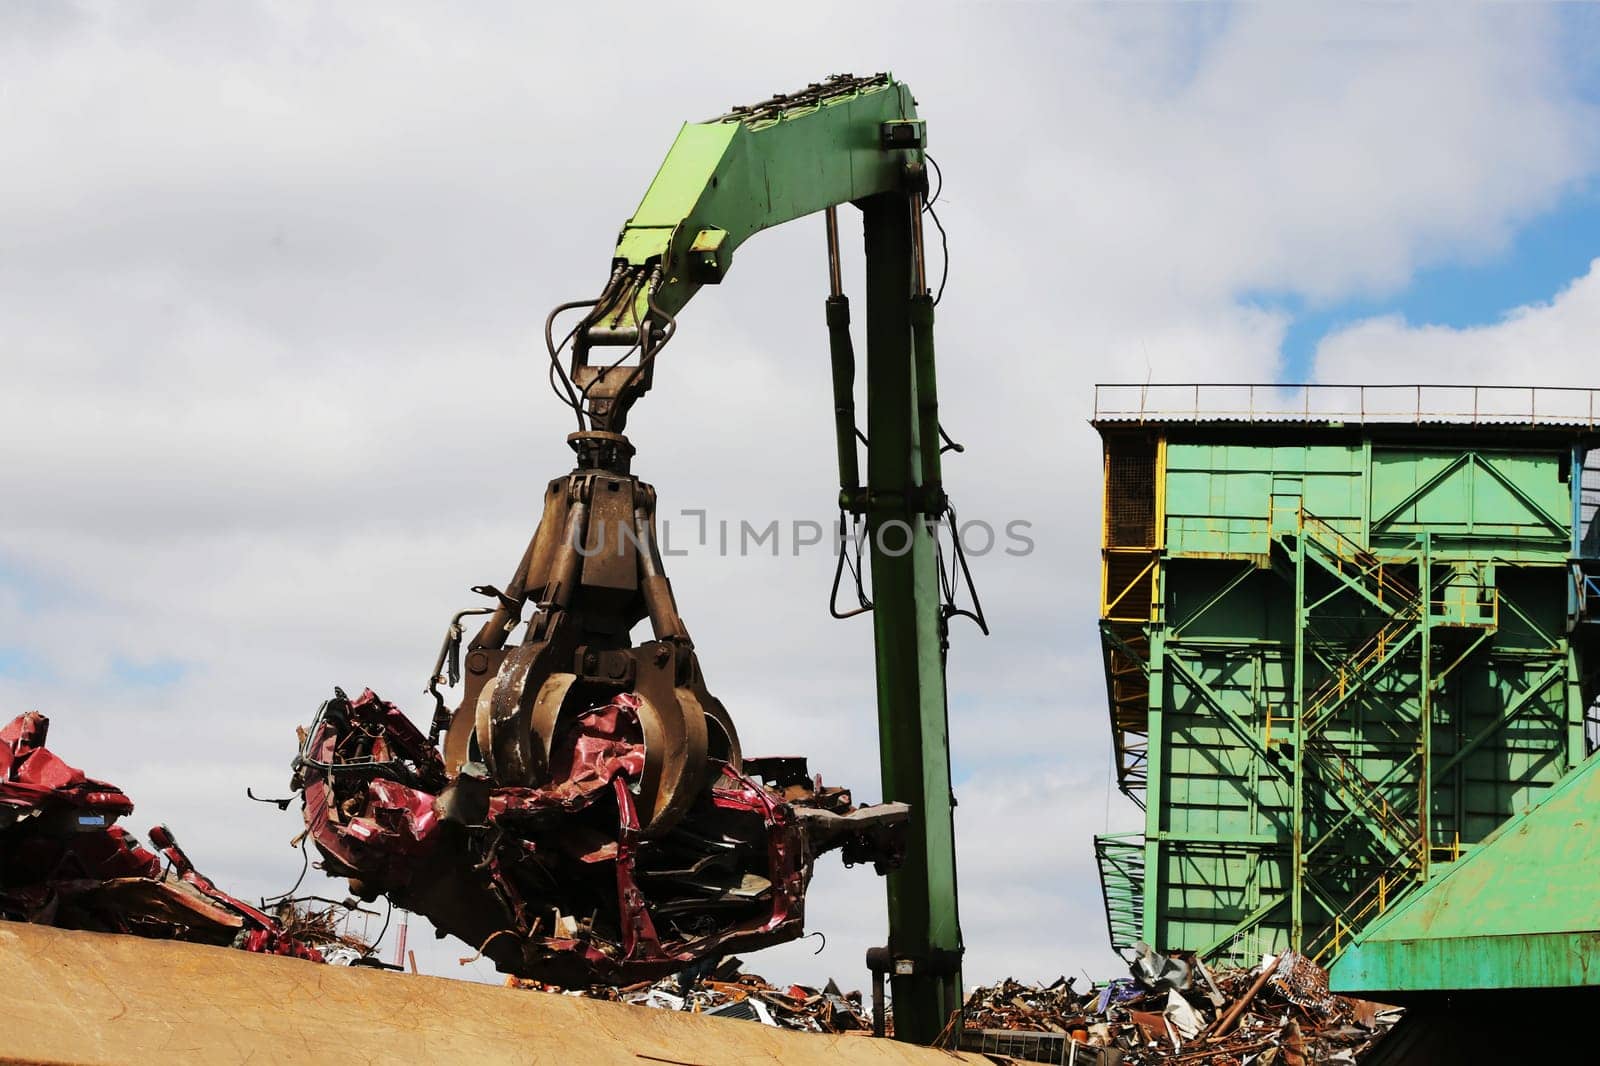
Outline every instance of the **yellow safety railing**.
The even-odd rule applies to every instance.
[[[1432,844],[1430,848],[1430,861],[1437,862],[1456,862],[1461,858],[1462,852],[1459,830],[1453,832],[1449,841],[1441,844]]]
[[[1484,583],[1463,584],[1457,583],[1447,587],[1442,595],[1430,595],[1429,606],[1430,617],[1437,624],[1498,629],[1500,600],[1498,588]]]
[[[1396,640],[1400,639],[1415,622],[1415,617],[1408,616],[1391,619],[1322,680],[1305,701],[1307,719],[1313,721],[1320,717],[1326,708],[1342,700],[1354,685],[1374,665],[1383,661]]]
[[[1312,941],[1305,946],[1306,954],[1319,964],[1338,955],[1352,938],[1374,918],[1382,914],[1402,895],[1407,882],[1415,880],[1416,868],[1397,864],[1386,869],[1355,896]]]
[[[1102,601],[1100,609],[1100,618],[1111,621],[1141,623],[1157,620],[1158,614],[1156,571],[1159,557],[1151,549],[1118,547],[1104,549],[1102,569]],[[1144,559],[1144,564],[1131,579],[1126,579],[1119,589],[1113,589],[1112,560],[1119,556],[1129,557],[1134,564]],[[1116,608],[1131,597],[1142,605],[1147,595],[1149,603],[1140,614],[1117,613]],[[1146,582],[1145,595],[1132,595]]]

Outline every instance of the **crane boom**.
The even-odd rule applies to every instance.
[[[636,210],[621,229],[607,285],[577,329],[570,376],[587,401],[594,427],[621,431],[631,404],[651,386],[653,354],[665,340],[672,320],[702,286],[719,283],[730,268],[735,250],[758,231],[838,206],[925,187],[924,134],[909,87],[884,73],[870,77],[839,76],[705,122],[684,124]],[[591,349],[619,347],[640,350],[639,371]]]
[[[886,74],[870,78],[839,79],[703,122],[685,124],[617,243],[613,265],[646,269],[660,262],[664,273],[655,304],[668,314],[676,314],[701,285],[721,281],[738,246],[758,231],[876,194],[903,190],[908,167],[921,168],[923,148],[920,125],[909,89]],[[641,301],[634,308],[641,316],[649,310]]]

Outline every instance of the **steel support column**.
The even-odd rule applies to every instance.
[[[1164,713],[1167,691],[1167,636],[1163,628],[1152,623],[1147,631],[1150,648],[1147,721],[1148,725],[1146,797],[1147,812],[1161,812],[1166,801],[1165,773],[1166,751]],[[1166,878],[1161,830],[1167,827],[1161,822],[1148,820],[1145,844],[1143,917],[1144,938],[1150,945],[1165,946],[1166,930],[1162,928],[1163,896]],[[1155,825],[1157,831],[1149,832],[1149,824]]]
[[[1419,731],[1418,742],[1419,766],[1417,823],[1419,835],[1418,880],[1425,884],[1429,878],[1432,860],[1431,843],[1433,760],[1432,729],[1433,683],[1432,668],[1433,646],[1433,571],[1432,532],[1425,530],[1422,534],[1418,585],[1421,591],[1421,650],[1419,668]]]
[[[1304,748],[1309,732],[1305,709],[1306,630],[1308,621],[1305,605],[1306,544],[1304,535],[1296,538],[1294,582],[1294,675],[1293,679],[1294,725],[1291,774],[1293,790],[1291,884],[1289,891],[1291,909],[1289,946],[1298,950],[1304,944],[1305,819]]]
[[[911,202],[902,194],[882,193],[859,202],[864,216],[867,304],[868,511],[883,799],[912,805],[912,830],[903,867],[888,876],[889,947],[897,966],[891,977],[896,1037],[918,1043],[932,1043],[961,1003],[960,952],[947,717],[939,594],[933,538],[920,510],[917,412],[911,313],[913,248]]]

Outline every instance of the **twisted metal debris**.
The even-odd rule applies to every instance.
[[[793,984],[780,988],[758,975],[741,972],[741,959],[725,958],[703,973],[691,972],[651,982],[645,981],[622,987],[597,985],[571,990],[529,979],[508,978],[508,987],[618,1002],[636,1006],[753,1021],[778,1028],[805,1032],[870,1035],[871,1019],[859,990],[845,993],[831,980],[822,988]]]
[[[0,918],[76,929],[191,941],[323,961],[314,941],[289,933],[280,919],[225,892],[197,870],[166,825],[149,831],[153,852],[115,822],[135,809],[130,798],[117,786],[87,776],[45,748],[50,722],[43,714],[28,712],[0,729]]]
[[[975,990],[965,1002],[961,1048],[1008,1056],[1021,1061],[1116,1066],[1182,1063],[1186,1066],[1314,1066],[1359,1063],[1400,1017],[1397,1009],[1329,993],[1325,973],[1307,958],[1287,950],[1252,969],[1207,970],[1198,960],[1146,955],[1158,961],[1156,966],[1135,965],[1136,978],[1119,980],[1079,993],[1069,978],[1041,987],[1010,980]]]
[[[822,786],[799,758],[721,759],[697,790],[682,797],[682,814],[652,833],[638,798],[648,773],[648,733],[640,724],[641,699],[627,692],[565,719],[552,735],[543,780],[534,786],[494,786],[481,765],[469,761],[452,774],[438,748],[399,709],[368,691],[353,699],[338,691],[303,732],[292,785],[303,794],[305,824],[329,874],[348,878],[352,892],[368,901],[384,894],[397,906],[428,916],[437,930],[460,937],[506,973],[567,985],[622,983],[677,973],[699,960],[786,941],[803,932],[804,896],[816,855],[838,849],[846,863],[871,862],[883,871],[899,862],[908,808],[902,803],[856,809],[847,790]]]

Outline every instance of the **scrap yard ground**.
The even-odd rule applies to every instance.
[[[0,1063],[86,1064],[243,1061],[270,1066],[320,1062],[528,1064],[533,1063],[671,1063],[695,1066],[740,1062],[837,1063],[886,1066],[986,1061],[891,1041],[803,1034],[740,1022],[559,996],[542,996],[461,981],[335,966],[188,944],[0,922],[0,987],[29,994],[9,996],[0,1033]]]

